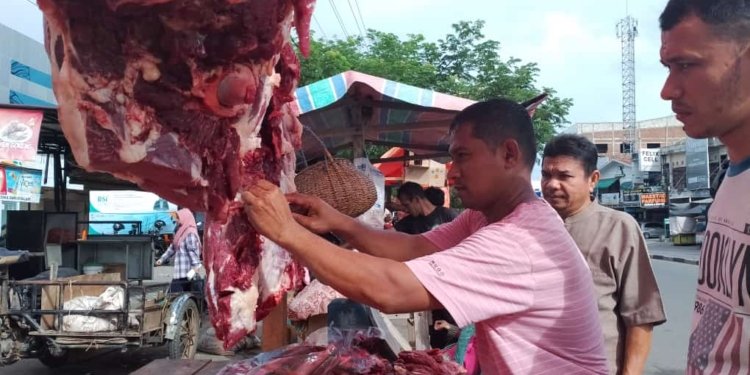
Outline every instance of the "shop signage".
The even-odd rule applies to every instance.
[[[688,138],[685,143],[686,153],[686,175],[687,181],[686,186],[688,190],[708,189],[710,184],[709,177],[709,166],[708,143],[708,139],[696,139]]]
[[[666,205],[666,193],[644,193],[640,195],[641,202],[642,207],[649,207],[662,206]]]
[[[0,109],[0,160],[11,161],[33,161],[36,159],[38,143],[43,115],[42,111],[11,109]]]
[[[7,166],[0,166],[0,200],[7,201],[34,203],[39,203],[41,195],[41,188],[42,172],[37,170]]]
[[[617,205],[620,203],[620,194],[618,193],[605,193],[600,195],[600,203],[604,205],[610,205],[608,206]]]
[[[661,166],[660,149],[640,149],[639,154],[639,167],[640,171],[649,172],[661,172]]]
[[[145,233],[152,229],[156,220],[163,220],[167,225],[162,229],[162,233],[174,232],[174,226],[171,219],[170,212],[177,210],[177,206],[161,198],[157,195],[149,192],[135,191],[89,191],[89,221],[108,221],[108,223],[89,225],[89,234],[114,234],[113,221],[141,222],[141,230]],[[127,233],[131,228],[128,223],[123,231],[117,234]]]

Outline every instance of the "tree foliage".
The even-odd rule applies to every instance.
[[[534,118],[536,136],[540,146],[553,136],[558,128],[567,122],[566,118],[573,99],[558,97],[554,89],[547,87],[538,87],[536,81],[540,70],[535,62],[523,62],[515,57],[503,58],[500,54],[500,42],[486,38],[483,33],[484,21],[462,21],[452,25],[453,31],[436,42],[428,42],[422,34],[410,35],[403,39],[394,34],[369,29],[365,37],[350,37],[346,39],[313,39],[311,43],[311,56],[302,61],[300,87],[351,69],[379,77],[474,100],[483,100],[496,97],[505,97],[521,102],[529,99],[544,91],[550,95],[543,105],[538,108]]]

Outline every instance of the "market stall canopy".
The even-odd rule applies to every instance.
[[[447,136],[450,124],[457,113],[474,102],[469,100],[353,71],[348,71],[297,89],[296,100],[300,113],[300,121],[323,141],[326,148],[334,152],[346,148],[364,148],[364,143],[396,147],[403,147],[427,157],[447,156]],[[304,131],[301,159],[313,160],[322,157],[323,148],[310,131]]]
[[[316,137],[321,139],[327,149],[333,152],[352,147],[355,153],[361,155],[366,144],[405,148],[418,155],[410,157],[424,159],[446,157],[449,127],[455,115],[474,101],[413,86],[354,71],[348,71],[297,89],[295,95],[301,121],[308,131],[303,132],[303,147],[300,153],[300,161],[310,161],[322,157],[323,147]],[[523,103],[532,115],[538,105],[545,100],[548,94],[544,93]]]
[[[613,177],[615,178],[610,178],[600,179],[597,184],[597,189],[600,190],[607,190],[609,189],[619,181],[620,177]]]

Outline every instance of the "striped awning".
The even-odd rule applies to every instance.
[[[448,130],[455,115],[475,101],[413,86],[354,71],[347,71],[337,75],[297,89],[295,95],[301,121],[309,131],[303,132],[303,146],[298,159],[302,162],[321,158],[323,151],[322,143],[314,138],[313,133],[332,151],[350,147],[354,142],[404,148],[429,158],[447,155]],[[546,97],[546,93],[524,103],[531,114]]]
[[[615,178],[610,178],[600,179],[597,184],[597,189],[601,190],[605,190],[610,188],[613,185],[619,181],[620,177],[613,177]]]
[[[352,146],[352,142],[363,141],[369,144],[378,144],[396,147],[405,147],[413,151],[429,154],[444,152],[449,125],[457,113],[473,101],[353,71],[349,71],[296,89],[296,101],[300,114],[300,121],[322,139],[329,151]],[[303,136],[303,157],[309,160],[322,156],[322,146],[307,130]]]

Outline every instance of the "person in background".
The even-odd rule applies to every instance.
[[[197,231],[197,227],[194,216],[190,210],[186,209],[180,209],[173,216],[176,226],[175,235],[172,243],[164,254],[157,260],[156,265],[160,266],[167,260],[175,257],[174,263],[173,278],[170,287],[170,292],[192,291],[192,280],[201,267],[201,241]]]
[[[409,214],[409,218],[396,223],[395,228],[398,231],[411,234],[419,234],[427,232],[439,225],[452,221],[456,217],[456,213],[450,209],[442,206],[433,204],[426,196],[426,192],[419,184],[412,182],[406,182],[398,188],[397,196],[399,201]],[[446,309],[436,309],[431,311],[431,319],[428,328],[431,348],[443,348],[457,340],[457,336],[450,336],[447,330],[436,329],[434,323],[441,320],[453,325],[457,323]],[[442,199],[444,205],[444,195]]]
[[[552,139],[544,146],[541,184],[544,197],[563,219],[567,229],[588,262],[593,278],[611,374],[642,374],[651,346],[653,326],[664,323],[666,319],[660,293],[651,265],[645,240],[638,224],[629,214],[599,205],[592,197],[600,176],[597,167],[598,153],[595,145],[583,136],[571,134],[563,134]]]
[[[434,186],[430,186],[424,190],[425,197],[436,207],[445,207],[445,194],[443,190]]]
[[[399,187],[397,194],[398,200],[404,208],[409,214],[411,218],[402,220],[395,224],[395,229],[398,231],[411,234],[420,234],[431,230],[441,224],[452,221],[457,216],[455,212],[443,206],[437,206],[428,200],[423,189],[419,184],[412,182],[406,182]]]
[[[699,264],[696,300],[693,306],[693,321],[688,347],[687,374],[750,374],[750,281],[750,192],[750,89],[750,2],[735,0],[669,0],[660,17],[661,41],[660,59],[669,72],[661,92],[662,99],[671,101],[672,108],[688,136],[699,139],[717,137],[727,148],[730,164],[708,213],[706,234],[703,242]]]

